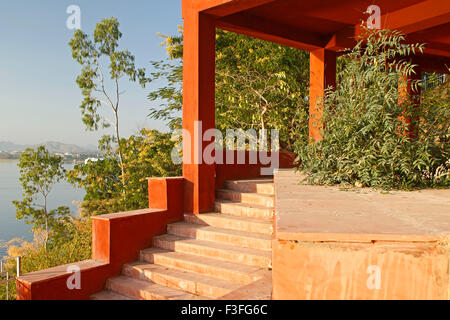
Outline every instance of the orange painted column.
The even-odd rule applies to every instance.
[[[187,9],[183,11],[184,25],[184,51],[183,74],[183,127],[184,131],[183,144],[183,175],[185,179],[184,194],[184,207],[185,213],[191,213],[195,214],[212,211],[215,199],[215,164],[205,164],[202,155],[204,149],[211,141],[202,142],[203,133],[207,130],[215,127],[215,24],[212,18],[193,9]]]
[[[406,106],[405,108],[420,108],[420,102],[421,88],[417,86],[415,88],[412,83],[420,79],[421,81],[422,73],[421,68],[417,67],[415,69],[415,74],[401,76],[399,80],[399,103]],[[417,138],[417,120],[412,116],[410,112],[405,112],[405,114],[399,118],[406,126],[407,130],[404,131],[403,134],[411,139]]]
[[[323,123],[322,119],[323,115],[323,106],[321,102],[324,96],[325,91],[329,86],[336,87],[336,52],[324,49],[318,49],[310,52],[310,95],[309,99],[310,105],[309,136],[313,143],[323,139]]]

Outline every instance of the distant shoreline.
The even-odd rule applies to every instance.
[[[73,161],[67,160],[69,161],[63,161],[64,164],[76,165],[79,164],[84,164],[84,161]],[[0,159],[0,163],[17,162],[19,162],[19,159]]]

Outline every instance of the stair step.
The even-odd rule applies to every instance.
[[[244,285],[251,283],[257,280],[261,277],[259,273],[262,269],[257,267],[244,265],[223,261],[216,259],[204,257],[177,252],[169,251],[158,248],[152,248],[141,251],[141,260],[146,262],[196,273]]]
[[[154,264],[138,263],[124,265],[123,274],[127,276],[136,278],[142,280],[148,280],[161,285],[172,288],[179,289],[198,296],[202,296],[210,298],[219,298],[241,287],[241,285],[231,282],[213,278],[202,275],[196,273],[183,271]]]
[[[163,286],[149,281],[141,280],[125,276],[119,276],[119,277],[108,279],[107,284],[108,289],[123,295],[143,300],[208,300],[207,298],[190,294],[180,290]]]
[[[225,214],[230,215],[242,217],[252,218],[268,220],[273,220],[274,212],[273,207],[270,207],[252,204],[248,204],[234,201],[227,200],[215,201],[215,211]]]
[[[224,186],[225,189],[230,189],[236,191],[250,193],[257,193],[261,194],[274,195],[274,186],[273,179],[259,179],[257,180],[235,180],[225,181]]]
[[[271,250],[272,244],[272,237],[268,235],[225,229],[188,223],[186,222],[178,222],[167,225],[167,232],[174,235],[202,240],[210,241],[234,245],[242,247],[263,250]]]
[[[271,252],[235,246],[223,243],[200,240],[177,236],[170,234],[164,234],[166,235],[158,236],[153,238],[153,245],[156,247],[172,251],[215,258],[221,260],[244,264],[252,266],[256,266],[264,268],[268,268],[271,264]]]
[[[273,227],[272,222],[255,219],[238,217],[233,216],[219,213],[207,213],[203,214],[196,215],[192,214],[184,214],[184,220],[189,223],[213,226],[214,227],[233,230],[272,235],[273,231]]]
[[[104,290],[106,291],[102,291],[95,294],[90,297],[91,300],[113,300],[117,301],[124,300],[136,300],[136,299],[125,296],[112,291]]]
[[[252,193],[241,192],[232,190],[224,189],[220,189],[216,191],[216,198],[219,199],[238,201],[244,203],[260,205],[270,207],[274,207],[274,196],[264,194]]]

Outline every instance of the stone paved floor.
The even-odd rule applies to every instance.
[[[440,238],[448,239],[450,235],[450,190],[425,190],[408,192],[396,191],[385,193],[370,189],[346,189],[334,187],[299,185],[300,175],[292,170],[280,170],[275,176],[277,238],[285,240],[315,240],[319,241],[348,240],[362,241],[383,240],[431,241]]]

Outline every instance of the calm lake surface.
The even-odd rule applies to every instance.
[[[15,238],[21,238],[27,241],[33,240],[30,226],[21,221],[16,220],[15,215],[15,208],[11,201],[16,200],[20,200],[22,195],[22,191],[19,179],[20,172],[17,166],[18,161],[6,161],[0,160],[0,243]],[[62,205],[70,207],[72,215],[78,216],[78,208],[75,202],[83,199],[84,195],[84,191],[76,188],[67,183],[60,183],[54,187],[49,196],[49,208],[52,209]],[[65,169],[73,169],[73,164],[64,164]],[[0,257],[7,255],[4,249],[0,248]]]

